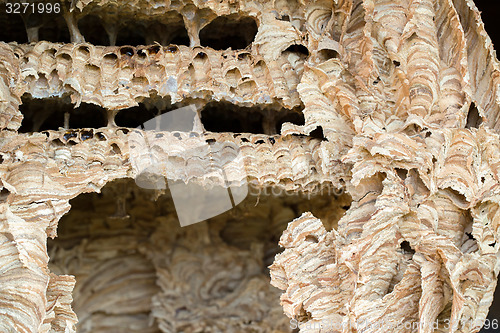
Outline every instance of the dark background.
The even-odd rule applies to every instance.
[[[481,12],[481,14],[486,30],[491,38],[496,49],[500,48],[500,16],[499,18],[500,10],[500,0],[475,0],[476,5]]]
[[[491,38],[496,51],[500,46],[500,0],[475,0],[476,5],[481,12],[481,15],[487,32]],[[494,318],[498,321],[500,326],[500,289],[497,285],[493,304],[490,309],[488,317],[490,324]],[[500,332],[500,328],[494,329],[483,329],[479,332],[484,333]]]

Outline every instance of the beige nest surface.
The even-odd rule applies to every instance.
[[[0,332],[122,333],[283,332],[399,333],[478,332],[485,323],[500,271],[500,116],[500,65],[473,0],[126,0],[45,1],[17,4],[0,0],[0,203]],[[215,193],[231,194],[228,209],[214,205]],[[189,129],[170,126],[187,114],[195,117]],[[201,214],[196,223],[181,227],[184,214]],[[192,196],[178,197],[190,183],[199,186]],[[203,191],[211,191],[209,203],[192,199]]]

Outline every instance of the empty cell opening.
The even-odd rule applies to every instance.
[[[23,115],[23,120],[19,132],[21,133],[38,132],[46,130],[59,130],[59,128],[98,128],[107,126],[106,113],[103,108],[93,104],[83,103],[76,109],[70,102],[69,98],[34,99],[26,97],[22,97],[22,103],[20,106],[20,110]]]
[[[201,114],[201,119],[204,126],[207,131],[216,132],[250,133],[271,135],[279,133],[283,123],[290,122],[299,125],[304,125],[304,119],[303,114],[300,108],[290,109],[275,107],[267,107],[263,108],[257,107],[247,107],[221,102],[213,102],[206,105]]]
[[[330,49],[323,49],[319,51],[318,52],[318,57],[320,61],[326,61],[330,59],[339,58],[339,54],[337,51]]]
[[[465,196],[466,195],[464,195],[458,191],[450,187],[447,188],[443,190],[443,194],[447,195],[452,201],[460,207],[465,207],[466,205],[467,200]]]
[[[408,174],[408,170],[399,168],[396,168],[395,170],[398,176],[401,180],[405,180],[407,178]]]
[[[117,35],[116,42],[115,46],[132,45],[143,45],[150,44],[146,42],[146,37],[147,29],[144,25],[134,24],[131,22],[123,27],[122,26]]]
[[[217,322],[224,322],[226,331],[247,331],[261,324],[272,311],[280,315],[268,325],[278,325],[274,329],[286,331],[290,321],[282,313],[278,299],[281,292],[270,285],[268,267],[282,249],[278,244],[279,238],[289,222],[298,217],[304,212],[309,211],[333,228],[345,211],[342,207],[351,204],[349,195],[325,189],[309,195],[273,188],[250,186],[248,196],[237,206],[205,221],[184,227],[180,227],[170,190],[161,193],[141,188],[131,179],[121,179],[109,183],[102,188],[101,193],[82,194],[70,201],[71,209],[58,223],[57,238],[48,240],[49,268],[53,273],[74,275],[76,279],[72,306],[79,319],[77,332],[160,332],[159,327],[168,327],[171,332],[190,331],[197,327],[204,327],[204,331],[216,331]],[[241,291],[255,289],[257,285],[262,296]],[[256,306],[263,307],[257,311],[246,311]]]
[[[467,118],[466,124],[465,128],[478,128],[482,123],[482,118],[480,115],[475,103],[471,102],[468,113]]]
[[[408,241],[403,241],[400,246],[401,249],[404,254],[411,254],[411,255],[415,254],[415,250],[413,249]]]
[[[240,49],[244,49],[250,45],[254,39],[258,29],[256,21],[250,17],[243,17],[235,15],[230,15],[226,16],[219,16],[201,30],[199,34],[200,40],[200,45],[210,47],[216,50],[225,50],[230,48],[234,50]]]
[[[6,189],[7,188],[2,188],[0,191],[0,203],[2,203],[6,202],[7,199],[10,193],[11,192]]]
[[[278,17],[277,18],[277,19],[283,21],[290,22],[290,16],[288,15],[282,15]]]
[[[299,54],[304,57],[310,56],[309,55],[309,50],[304,45],[296,44],[292,44],[294,45],[290,45],[284,52],[290,52],[294,53]]]
[[[317,126],[314,130],[310,132],[309,136],[313,137],[314,138],[319,139],[323,141],[327,141],[327,139],[325,138],[322,126]]]

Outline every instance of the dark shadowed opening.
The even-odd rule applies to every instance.
[[[324,141],[328,140],[325,138],[322,126],[317,126],[314,130],[310,132],[309,136],[310,136],[314,138],[319,139],[323,141]]]
[[[475,103],[471,102],[471,104],[468,113],[466,124],[466,128],[478,128],[482,123],[482,119],[476,106]]]
[[[42,41],[43,40],[56,43],[70,43],[71,40],[68,28],[66,22],[62,16],[63,15],[56,15],[54,14],[50,16],[45,14],[41,14],[42,18],[43,24],[40,28],[39,33],[39,40]],[[32,18],[28,18],[27,22],[31,22]]]
[[[213,102],[206,105],[201,114],[201,119],[206,131],[217,132],[248,133],[273,135],[280,132],[281,127],[284,122],[290,122],[299,125],[303,125],[304,121],[303,114],[299,108],[296,108],[291,110],[274,106],[261,108],[259,107],[248,107],[240,106],[224,102]]]
[[[227,305],[247,311],[247,306],[253,302],[254,296],[235,298],[241,296],[238,287],[254,287],[253,277],[264,279],[267,292],[276,291],[269,283],[269,266],[283,249],[277,242],[290,221],[309,211],[330,228],[337,228],[337,222],[344,213],[342,207],[350,204],[351,198],[345,193],[326,189],[307,194],[278,188],[262,187],[249,184],[248,196],[235,207],[205,221],[184,227],[180,226],[172,197],[176,193],[167,188],[161,193],[139,187],[132,179],[118,179],[106,184],[99,193],[84,193],[71,200],[71,210],[58,222],[56,239],[48,239],[49,269],[56,274],[70,274],[76,277],[72,306],[79,319],[78,332],[103,332],[158,333],[158,323],[175,325],[169,331],[174,332],[187,331],[181,324],[189,322],[204,325],[206,332],[213,324],[214,312],[219,320],[225,320]],[[249,332],[264,318],[253,311],[248,311],[250,318],[241,319],[239,332]],[[272,302],[268,306],[282,313],[278,298],[269,298]],[[235,273],[214,276],[220,264],[222,270]],[[242,255],[256,251],[260,252],[256,257]],[[197,268],[197,262],[215,266]],[[183,302],[167,301],[172,297],[182,298]],[[172,287],[179,288],[183,293],[172,293]],[[210,315],[198,309],[213,309]],[[196,314],[196,321],[186,317]],[[318,242],[317,238],[311,236],[310,241]],[[242,253],[233,256],[227,253]],[[190,288],[182,289],[187,283]],[[283,313],[284,323],[288,322]]]
[[[2,24],[0,31],[0,41],[7,42],[16,42],[20,44],[28,42],[27,32],[21,15],[17,14],[6,14],[6,4],[2,3],[0,6],[0,21]]]
[[[159,110],[155,108],[147,108],[143,103],[138,106],[126,109],[119,111],[115,118],[115,122],[117,126],[124,127],[135,128],[139,127],[146,122],[151,119],[159,115],[168,111],[169,110]]]
[[[102,20],[98,16],[94,15],[88,15],[81,18],[78,22],[78,26],[81,33],[85,39],[85,41],[95,45],[109,45],[109,39],[105,29],[102,24]]]
[[[180,108],[185,105],[171,104],[169,99],[154,98],[146,99],[137,106],[115,111],[107,110],[95,104],[83,103],[75,109],[68,96],[60,98],[34,99],[26,95],[22,99],[20,110],[24,116],[19,133],[37,132],[48,130],[91,128],[100,128],[108,125],[108,118],[120,127],[139,128],[147,121],[173,110]],[[304,125],[304,118],[301,108],[286,109],[276,105],[261,107],[245,107],[225,102],[210,102],[201,110],[201,120],[205,130],[212,132],[248,133],[274,135],[279,133],[283,123],[288,122],[298,125]],[[324,138],[320,129],[317,138]]]
[[[224,50],[230,48],[234,50],[240,49],[244,49],[252,43],[254,39],[258,29],[257,25],[254,19],[250,17],[241,17],[234,15],[230,15],[228,16],[220,16],[214,20],[200,31],[200,42],[202,46],[210,47],[216,50]]]
[[[306,57],[309,56],[309,50],[303,45],[294,44],[290,46],[283,52],[290,52],[299,54]]]
[[[58,130],[60,127],[65,128],[65,116],[68,123],[68,128],[97,128],[106,126],[107,122],[104,109],[94,104],[82,103],[78,108],[74,108],[74,105],[70,103],[69,98],[65,99],[54,98],[50,99],[35,99],[22,97],[23,104],[20,105],[20,110],[24,117],[19,131],[20,133],[37,132],[47,130]]]

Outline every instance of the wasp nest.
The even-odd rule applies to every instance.
[[[224,0],[138,1],[78,0],[51,3],[52,14],[35,3],[20,14],[12,14],[12,3],[0,1],[2,23],[6,22],[0,33],[0,300],[0,332],[293,332],[476,332],[483,326],[491,304],[500,266],[500,217],[499,64],[473,0],[366,0],[296,1]],[[237,207],[193,226],[179,227],[173,181],[210,188],[248,185],[251,193]],[[192,110],[200,119],[189,129],[175,130],[160,126],[159,118]],[[137,186],[152,155],[162,165],[154,170],[160,181],[168,179],[170,190]],[[218,168],[231,159],[239,163],[223,172],[213,172]],[[200,143],[213,148],[209,151],[196,150]]]

